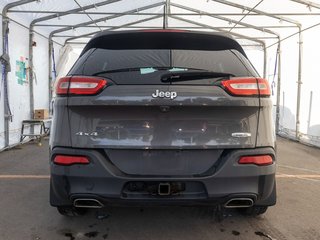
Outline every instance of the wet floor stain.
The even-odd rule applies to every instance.
[[[107,239],[109,234],[107,233],[102,236],[103,239]]]
[[[90,231],[92,232],[88,232],[83,235],[87,237],[90,238],[94,238],[98,236],[99,232],[97,231]]]
[[[60,229],[62,230],[58,230],[57,233],[60,234],[66,238],[69,238],[66,240],[75,240],[75,237],[72,230],[70,229]]]
[[[94,228],[92,227],[99,225],[96,223],[94,223],[88,226],[90,228]]]
[[[69,238],[69,240],[75,240],[75,238],[72,233],[64,233],[64,236]]]
[[[220,232],[225,232],[225,229],[221,228],[220,227]]]
[[[270,240],[273,240],[270,236],[260,231],[256,231],[255,234],[259,236],[264,237]]]
[[[233,230],[232,233],[233,235],[238,236],[240,235],[240,232]]]
[[[97,212],[96,214],[96,218],[99,220],[101,220],[109,218],[111,216],[107,213],[101,212]]]

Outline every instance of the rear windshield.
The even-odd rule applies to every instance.
[[[199,71],[206,71],[232,74],[237,77],[246,76],[257,76],[256,72],[252,66],[246,58],[236,50],[219,50],[215,51],[209,50],[179,50],[149,49],[130,49],[120,50],[102,49],[92,49],[88,51],[80,57],[72,69],[69,74],[74,75],[100,76],[109,78],[117,84],[164,84],[161,80],[161,75],[174,72]]]

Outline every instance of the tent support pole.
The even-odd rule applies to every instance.
[[[8,147],[9,145],[9,122],[10,114],[8,106],[6,103],[6,101],[4,100],[4,126],[5,142],[4,147]],[[3,12],[2,17],[2,34],[3,38],[2,42],[3,46],[3,54],[8,54],[6,48],[6,44],[5,44],[8,34],[8,26],[9,20],[6,13],[4,14]],[[2,76],[3,76],[2,82],[3,81],[7,81],[8,77],[7,71],[5,71]],[[8,98],[7,92],[4,88],[3,95],[4,99],[5,99],[9,99]],[[4,87],[5,88],[5,84],[4,85],[3,83]]]
[[[166,0],[165,2],[164,9],[164,29],[167,29],[168,27],[168,14],[170,14],[170,0]]]
[[[263,78],[266,79],[267,71],[266,72],[267,68],[267,51],[265,42],[262,42],[261,45],[262,45],[263,55]]]
[[[309,131],[311,120],[312,108],[313,92],[314,91],[310,91],[309,107],[308,119],[307,130],[307,134]]]
[[[33,79],[33,41],[34,35],[33,28],[31,25],[29,32],[29,79],[30,101],[30,114],[31,120],[34,116],[34,98]],[[31,130],[31,133],[33,133],[33,127],[29,130]]]
[[[278,64],[277,69],[278,67],[277,85],[276,103],[276,127],[275,125],[276,134],[279,134],[280,130],[280,104],[281,86],[281,43],[279,38],[278,45],[277,53],[278,55]]]
[[[301,25],[299,28],[299,43],[298,41],[299,47],[298,66],[298,72],[297,91],[297,98],[296,117],[296,136],[295,136],[298,141],[300,140],[300,112],[301,94],[302,76],[302,62],[303,44],[303,39],[301,29]]]
[[[166,21],[167,19],[166,20],[167,16],[166,9],[166,6],[167,8],[166,3],[163,8],[163,29],[166,29],[167,25]]]
[[[51,103],[50,105],[52,98],[52,60],[51,56],[53,48],[53,42],[51,37],[49,38],[48,55],[48,71],[49,69],[48,76],[48,90],[49,102],[49,106],[51,106]]]

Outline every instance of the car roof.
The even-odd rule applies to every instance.
[[[95,35],[86,45],[81,55],[90,49],[94,48],[113,49],[180,49],[203,50],[225,50],[232,49],[236,50],[246,57],[244,50],[236,40],[228,34],[216,32],[210,32],[190,31],[171,29],[151,29],[152,30],[116,31],[111,31],[105,30]]]

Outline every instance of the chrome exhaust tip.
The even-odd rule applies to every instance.
[[[231,199],[225,203],[224,207],[227,208],[245,208],[253,206],[253,202],[254,203],[252,199],[250,198],[233,198]]]
[[[105,206],[98,200],[96,199],[86,199],[80,198],[82,199],[75,199],[73,203],[74,206],[80,208],[101,208]]]

